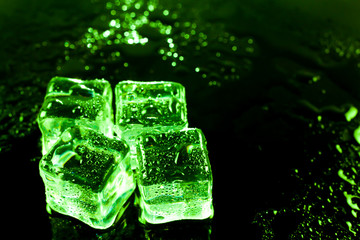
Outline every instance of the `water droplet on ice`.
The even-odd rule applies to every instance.
[[[75,114],[76,113],[81,113],[82,111],[82,110],[81,106],[77,106],[71,111]]]

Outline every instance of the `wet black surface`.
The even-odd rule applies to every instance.
[[[348,122],[344,116],[351,106],[359,109],[360,87],[359,77],[360,55],[358,10],[360,5],[351,1],[333,1],[314,3],[310,1],[181,1],[123,1],[64,1],[16,0],[0,2],[0,158],[4,164],[4,208],[8,208],[6,228],[16,240],[20,235],[49,239],[224,239],[228,236],[251,239],[357,239],[360,223],[357,217],[360,194],[358,187],[359,175],[359,144],[353,136],[360,122],[358,116]],[[168,80],[180,82],[186,87],[187,94],[189,125],[202,129],[207,138],[214,179],[214,219],[209,222],[186,222],[157,226],[141,226],[137,220],[137,210],[131,204],[116,228],[105,231],[95,231],[70,218],[46,213],[44,187],[38,172],[38,165],[41,155],[36,115],[41,106],[48,81],[55,75],[85,79],[106,78],[114,87],[119,80]],[[132,45],[126,37],[127,31],[132,38]],[[122,27],[116,27],[117,22],[110,23],[117,18]],[[147,43],[135,42],[146,37]]]

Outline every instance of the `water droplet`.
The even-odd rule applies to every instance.
[[[76,106],[72,111],[72,113],[77,114],[78,114],[82,113],[82,109],[81,106]]]

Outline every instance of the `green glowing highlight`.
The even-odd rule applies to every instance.
[[[352,106],[351,106],[349,110],[345,113],[346,120],[349,122],[356,117],[358,113],[358,109],[356,107]]]
[[[346,221],[347,226],[348,224],[349,231],[353,233],[354,235],[355,236],[356,236],[356,232],[353,230],[352,229],[352,225],[350,221]]]
[[[338,176],[344,180],[352,185],[356,186],[356,184],[354,180],[352,179],[350,179],[347,177],[342,169],[339,169],[338,174]]]
[[[356,141],[360,144],[360,125],[356,130],[355,128],[353,135]]]
[[[358,205],[351,200],[354,198],[360,198],[360,197],[355,195],[349,194],[346,192],[344,192],[344,195],[346,199],[347,203],[352,209],[357,210],[359,211],[360,209]]]
[[[343,152],[341,146],[339,144],[335,144],[337,145],[335,146],[339,153],[342,154]]]

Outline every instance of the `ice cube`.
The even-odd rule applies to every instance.
[[[179,83],[164,81],[151,82],[129,81],[123,81],[118,83],[115,89],[116,107],[116,122],[118,133],[127,138],[131,138],[143,132],[156,130],[161,131],[166,131],[170,129],[182,129],[188,126],[185,93],[185,88]]]
[[[50,208],[60,213],[71,216],[78,219],[95,228],[102,229],[107,228],[113,224],[119,212],[121,212],[126,201],[130,196],[135,188],[135,184],[132,171],[129,164],[129,148],[125,141],[118,139],[111,139],[96,131],[82,126],[74,126],[65,130],[61,135],[58,140],[41,160],[39,164],[40,174],[44,182],[46,193],[46,201]]]
[[[204,219],[213,217],[212,192],[212,174],[207,150],[205,137],[200,129],[190,128],[179,131],[171,131],[164,133],[147,133],[139,135],[136,141],[136,146],[138,157],[138,180],[139,195],[137,199],[141,209],[140,221],[156,224],[185,219]]]
[[[46,95],[41,109],[37,119],[39,127],[42,133],[42,152],[44,155],[57,140],[62,132],[67,128],[76,125],[83,125],[97,130],[109,137],[112,137],[113,133],[112,92],[110,83],[105,80],[93,80],[85,81],[77,79],[73,79],[60,77],[55,77],[49,82]]]

